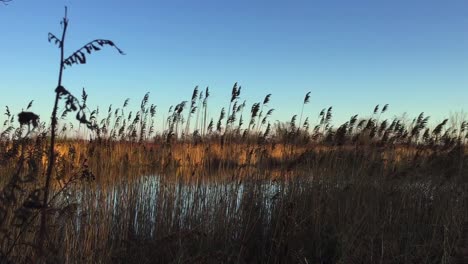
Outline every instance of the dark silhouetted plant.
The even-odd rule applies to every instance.
[[[310,101],[310,96],[311,92],[307,92],[304,98],[302,106],[301,113],[299,121],[299,126],[302,125],[302,121],[304,109],[305,105],[309,103]]]
[[[60,39],[50,32],[48,35],[49,42],[54,42],[60,48],[60,58],[58,80],[57,88],[55,90],[55,99],[51,117],[51,130],[48,163],[45,177],[44,195],[43,195],[38,247],[38,252],[42,258],[44,254],[44,249],[47,232],[47,211],[49,200],[50,186],[56,157],[55,150],[57,127],[57,118],[58,106],[60,99],[65,99],[65,107],[67,112],[77,112],[76,118],[81,123],[86,124],[89,128],[93,128],[85,113],[85,107],[81,106],[78,100],[62,85],[63,71],[66,66],[71,66],[74,64],[85,64],[87,56],[93,52],[101,50],[102,47],[107,46],[114,47],[120,54],[124,54],[112,41],[103,39],[96,39],[86,44],[66,58],[64,57],[66,36],[69,20],[67,16],[67,8],[65,8],[65,14],[63,20],[61,21],[62,29],[62,34]]]

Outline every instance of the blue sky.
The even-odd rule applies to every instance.
[[[334,106],[335,122],[343,122],[354,114],[368,116],[376,104],[390,104],[389,118],[407,111],[411,117],[423,111],[438,121],[452,112],[468,109],[468,2],[464,0],[436,1],[405,0],[383,1],[368,0],[340,1],[333,0],[323,1],[262,1],[247,0],[229,1],[181,1],[59,0],[37,1],[14,0],[7,6],[0,5],[1,44],[0,59],[0,107],[8,105],[17,113],[31,100],[35,100],[33,111],[38,112],[45,120],[52,107],[58,69],[58,49],[47,41],[47,33],[61,34],[60,21],[67,4],[70,22],[66,47],[68,54],[94,38],[112,39],[128,54],[122,57],[110,49],[94,54],[88,58],[88,64],[71,67],[65,71],[64,86],[78,96],[84,86],[88,92],[91,108],[98,105],[105,110],[109,104],[120,106],[126,98],[131,98],[131,106],[137,107],[145,92],[151,92],[150,101],[158,105],[159,118],[166,114],[169,106],[190,98],[194,86],[210,87],[212,96],[210,107],[218,113],[221,107],[228,105],[232,85],[237,81],[243,88],[242,98],[247,100],[248,105],[262,100],[266,94],[272,93],[271,107],[276,109],[274,119],[287,120],[294,114],[299,114],[305,92],[311,91],[311,103],[305,108],[305,114],[315,121],[321,108]]]

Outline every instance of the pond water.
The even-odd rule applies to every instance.
[[[157,235],[161,228],[174,229],[191,229],[200,224],[207,219],[234,219],[245,215],[246,208],[254,208],[257,212],[261,212],[263,221],[269,222],[282,205],[280,203],[288,201],[292,197],[297,200],[302,197],[327,199],[339,201],[335,196],[349,195],[354,196],[353,192],[363,191],[382,192],[386,193],[394,191],[407,198],[430,204],[441,193],[445,193],[456,186],[447,186],[439,187],[429,181],[423,182],[410,183],[403,185],[388,185],[382,184],[377,181],[365,187],[351,183],[321,180],[313,177],[299,177],[293,180],[263,178],[259,179],[236,179],[225,175],[209,178],[197,178],[189,180],[159,175],[149,175],[137,177],[122,178],[111,183],[96,183],[91,186],[84,185],[69,196],[71,201],[75,201],[79,204],[75,227],[78,232],[83,225],[100,225],[109,229],[122,230],[123,225],[135,235],[150,238]]]

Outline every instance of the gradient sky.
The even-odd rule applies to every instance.
[[[288,120],[294,114],[299,114],[304,94],[311,90],[311,103],[306,107],[305,114],[315,123],[320,109],[333,105],[336,123],[344,121],[354,114],[368,116],[376,104],[390,104],[388,118],[408,112],[411,117],[423,111],[438,121],[451,113],[468,108],[468,0],[395,0],[391,1],[357,0],[298,1],[250,0],[225,1],[215,0],[182,1],[60,0],[34,1],[14,0],[8,6],[0,5],[1,44],[0,55],[0,108],[8,105],[17,113],[31,100],[35,100],[33,110],[44,117],[51,111],[57,78],[59,49],[47,42],[47,33],[61,34],[60,22],[66,4],[70,21],[66,48],[69,54],[94,38],[112,39],[127,55],[122,57],[111,48],[91,55],[86,65],[73,66],[65,71],[64,86],[78,96],[84,86],[89,94],[89,105],[106,109],[109,104],[120,106],[126,98],[131,98],[131,106],[136,107],[146,91],[151,93],[150,101],[158,105],[159,116],[165,115],[169,106],[190,98],[194,86],[210,87],[212,96],[210,109],[216,109],[216,117],[220,108],[228,105],[232,85],[237,81],[243,88],[242,98],[247,99],[248,105],[262,100],[267,93],[272,93],[271,107],[276,109],[275,119]]]

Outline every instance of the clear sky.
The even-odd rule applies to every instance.
[[[89,94],[90,106],[100,105],[104,110],[110,104],[121,105],[126,98],[131,98],[131,106],[137,107],[144,93],[151,92],[150,101],[158,105],[159,116],[166,114],[169,106],[190,98],[194,86],[210,87],[212,96],[210,109],[216,109],[216,117],[220,108],[228,105],[232,85],[237,81],[243,88],[242,98],[247,99],[248,105],[262,100],[266,94],[272,93],[271,106],[277,110],[274,119],[288,120],[294,114],[299,114],[304,94],[311,90],[311,102],[304,112],[314,123],[320,109],[333,105],[337,122],[342,122],[354,114],[369,115],[376,104],[390,104],[389,118],[407,112],[412,116],[424,111],[436,121],[453,112],[468,109],[468,0],[402,0],[384,1],[366,0],[340,1],[293,0],[285,1],[265,0],[209,1],[75,0],[57,0],[37,1],[13,0],[8,6],[0,5],[0,108],[8,105],[17,113],[31,100],[35,100],[33,110],[44,117],[51,111],[58,70],[59,50],[47,41],[47,32],[59,35],[61,31],[60,22],[66,4],[69,8],[70,22],[66,47],[68,54],[94,38],[112,39],[128,54],[124,57],[110,49],[91,55],[86,65],[73,66],[65,71],[64,86],[78,96],[84,86]]]

